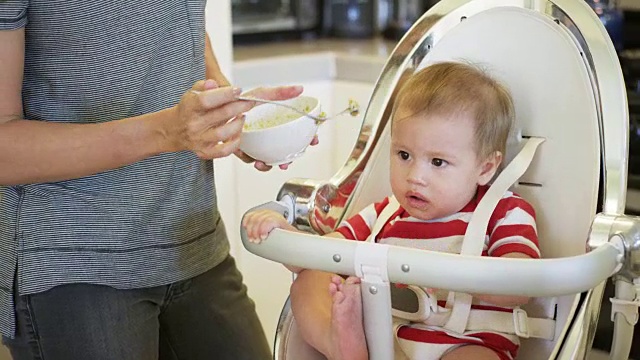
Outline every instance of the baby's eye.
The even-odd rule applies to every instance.
[[[403,151],[399,151],[398,154],[402,160],[408,160],[410,156],[407,152]]]
[[[442,159],[437,158],[433,158],[431,162],[433,166],[437,167],[441,167],[447,165],[448,163],[447,161]]]

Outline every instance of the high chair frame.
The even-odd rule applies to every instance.
[[[275,201],[257,207],[277,210],[299,229],[322,234],[332,231],[351,209],[370,202],[369,198],[360,196],[361,178],[373,168],[387,164],[369,164],[387,135],[387,125],[395,93],[407,75],[419,68],[426,58],[439,59],[436,48],[465,19],[506,7],[519,11],[535,12],[543,19],[555,21],[573,39],[575,48],[579,50],[591,93],[599,141],[595,146],[600,159],[597,210],[593,209],[592,226],[588,232],[587,253],[574,251],[558,258],[533,261],[506,259],[467,257],[390,247],[381,252],[379,244],[363,244],[275,230],[264,243],[258,245],[247,242],[245,231],[241,229],[244,246],[257,255],[293,265],[356,276],[363,257],[383,270],[384,276],[375,283],[363,282],[366,332],[372,360],[393,358],[389,340],[390,312],[378,312],[372,316],[366,312],[368,295],[386,304],[385,293],[390,281],[437,287],[434,277],[442,277],[423,263],[465,262],[467,269],[479,269],[488,264],[505,267],[518,274],[519,284],[512,286],[497,286],[501,278],[490,284],[470,283],[464,273],[453,271],[442,279],[454,291],[501,294],[505,295],[554,296],[575,294],[574,310],[566,321],[570,324],[558,336],[549,357],[559,359],[580,359],[585,357],[593,341],[605,280],[614,274],[617,299],[613,299],[616,325],[612,358],[622,360],[629,351],[633,326],[637,320],[638,279],[640,275],[640,219],[624,216],[628,147],[628,114],[624,82],[615,51],[606,31],[593,12],[582,0],[442,0],[419,19],[394,49],[376,84],[354,149],[342,168],[329,180],[292,179],[283,185]],[[290,333],[295,326],[287,304],[283,311],[276,341],[275,359],[286,359],[285,349],[293,340],[280,335]],[[545,282],[543,289],[537,286],[551,273],[563,274],[567,269],[582,269],[581,273],[563,277],[553,283]],[[386,329],[376,333],[374,327]]]

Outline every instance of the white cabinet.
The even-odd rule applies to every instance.
[[[274,169],[266,173],[262,173],[232,157],[214,162],[216,169],[216,179],[219,207],[226,224],[232,249],[249,290],[249,294],[255,301],[258,313],[272,346],[278,318],[289,291],[292,276],[282,265],[260,258],[248,252],[242,247],[239,235],[240,221],[243,214],[252,207],[275,199],[278,191],[284,182],[295,177],[322,179],[328,179],[341,167],[351,151],[359,132],[364,111],[357,117],[346,115],[327,122],[320,126],[318,133],[320,144],[309,148],[303,156],[299,158],[285,171]],[[328,115],[346,109],[350,98],[356,100],[363,108],[367,104],[373,88],[373,82],[362,82],[339,79],[335,79],[335,57],[325,57],[331,63],[318,63],[318,58],[308,57],[310,69],[307,73],[305,64],[298,63],[294,66],[286,66],[291,59],[284,57],[261,60],[249,67],[237,66],[233,75],[235,84],[246,90],[259,86],[273,86],[283,84],[302,84],[305,88],[304,94],[318,98]],[[298,73],[297,80],[289,80],[296,75],[291,73]],[[325,68],[324,73],[318,71],[318,67]],[[275,70],[288,69],[286,73]],[[309,79],[309,73],[313,74]]]

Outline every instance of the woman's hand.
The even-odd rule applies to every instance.
[[[180,151],[187,150],[192,151],[204,159],[211,159],[225,157],[237,151],[239,146],[244,120],[242,114],[256,105],[252,102],[237,101],[236,97],[241,93],[241,89],[229,87],[219,87],[214,80],[198,81],[193,87],[182,96],[180,103],[173,108],[175,115],[171,122],[164,122],[159,130],[172,145],[172,151]],[[303,91],[301,86],[284,86],[272,88],[262,88],[254,90],[250,95],[272,100],[279,100],[291,98],[299,95]]]
[[[164,134],[174,146],[174,151],[190,150],[197,154],[200,158],[209,159],[224,157],[234,152],[238,147],[243,124],[242,119],[236,116],[250,109],[249,104],[244,105],[238,102],[234,102],[235,97],[241,93],[240,89],[228,87],[220,88],[214,80],[198,81],[193,87],[182,96],[180,102],[175,108],[175,120],[170,124],[165,124]]]

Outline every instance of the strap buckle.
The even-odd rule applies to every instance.
[[[514,331],[517,336],[523,338],[529,338],[531,335],[529,327],[529,319],[526,311],[520,308],[515,308],[513,311],[513,315]]]

